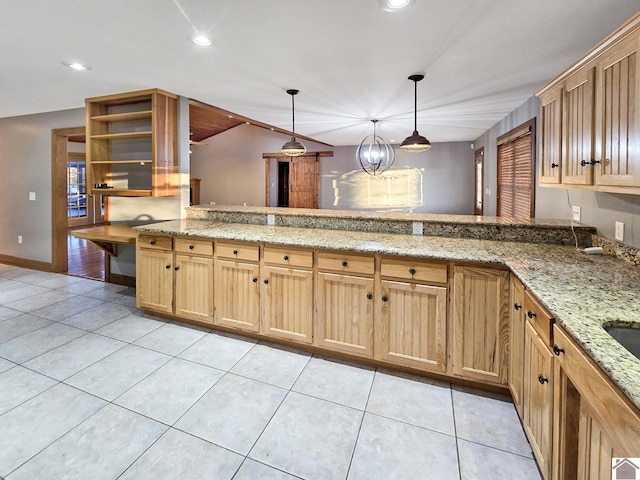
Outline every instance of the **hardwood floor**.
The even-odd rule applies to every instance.
[[[68,265],[68,269],[67,273],[70,275],[100,280],[105,281],[105,253],[99,248],[87,240],[74,237],[71,235],[67,235]]]

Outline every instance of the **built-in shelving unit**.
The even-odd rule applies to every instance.
[[[87,165],[91,193],[116,196],[172,196],[177,194],[177,170],[176,125],[177,96],[157,89],[147,90],[86,99],[87,121]]]

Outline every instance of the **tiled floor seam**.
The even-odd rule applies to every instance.
[[[457,423],[456,418],[455,403],[453,397],[453,390],[450,385],[449,391],[450,393],[452,412],[453,420],[454,438],[455,436],[456,453],[458,464],[458,475],[461,480],[462,478],[462,470],[460,454],[459,445],[459,440],[457,430]]]

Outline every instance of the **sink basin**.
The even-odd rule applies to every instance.
[[[640,328],[622,327],[615,327],[605,327],[605,330],[617,341],[635,356],[640,359]]]

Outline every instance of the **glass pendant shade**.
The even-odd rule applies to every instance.
[[[357,149],[356,154],[357,163],[363,171],[372,176],[379,175],[390,168],[394,161],[395,157],[395,152],[392,146],[384,139],[376,134],[376,126],[377,120],[372,120],[374,127],[374,134],[365,137]]]
[[[294,89],[290,89],[286,92],[291,95],[292,101],[292,130],[293,134],[290,141],[285,143],[281,149],[281,153],[287,156],[295,157],[303,155],[307,151],[305,146],[300,142],[296,140],[295,133],[295,111],[294,96],[299,93],[299,90]]]
[[[421,153],[431,148],[431,144],[427,138],[420,135],[417,129],[417,82],[423,79],[425,75],[419,74],[408,76],[408,79],[414,82],[414,133],[405,139],[399,147],[403,150],[412,153]]]

